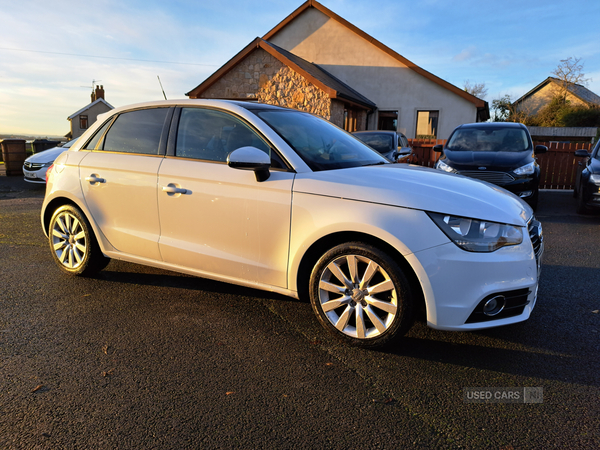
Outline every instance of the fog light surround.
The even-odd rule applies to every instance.
[[[504,308],[506,304],[506,298],[502,295],[498,295],[486,301],[483,307],[483,313],[487,316],[492,317],[498,315]]]

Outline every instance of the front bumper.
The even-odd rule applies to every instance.
[[[586,207],[600,209],[600,187],[594,183],[590,181],[584,184],[583,191],[581,194],[583,197]]]
[[[421,280],[427,311],[427,324],[434,329],[460,331],[483,329],[521,322],[529,318],[537,300],[539,278],[543,253],[543,243],[540,226],[535,251],[530,234],[538,232],[530,226],[529,233],[525,234],[523,244],[503,248],[491,253],[476,253],[464,251],[452,243],[446,244],[416,253],[407,258]],[[504,296],[506,304],[501,313],[493,316],[488,316],[482,313],[482,306],[487,300],[498,296]]]

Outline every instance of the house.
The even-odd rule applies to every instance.
[[[453,129],[460,124],[488,120],[490,108],[486,102],[447,82],[416,65],[314,0],[308,0],[261,38],[257,38],[198,86],[186,94],[191,98],[218,98],[257,101],[295,108],[320,115],[349,131],[372,129],[400,130],[410,138],[425,137],[447,138]]]
[[[560,79],[553,77],[548,78],[521,97],[512,104],[516,112],[521,112],[530,115],[536,114],[554,98],[562,93],[564,84]],[[571,83],[566,84],[567,92],[566,99],[572,106],[600,106],[600,97],[582,85]]]
[[[97,120],[97,116],[113,109],[113,106],[108,103],[104,98],[104,91],[103,86],[97,86],[91,95],[91,103],[73,114],[66,119],[70,121],[70,132],[67,136],[74,139],[80,136]]]

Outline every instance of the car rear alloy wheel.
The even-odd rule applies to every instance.
[[[310,286],[312,306],[319,320],[329,331],[342,340],[353,345],[364,347],[381,346],[397,336],[405,333],[412,323],[412,301],[408,282],[397,263],[385,253],[374,247],[358,242],[338,245],[322,256],[312,272]]]
[[[49,235],[49,242],[55,262],[66,273],[74,275],[90,275],[104,268],[109,261],[101,252],[88,221],[78,208],[66,204],[55,211],[50,222]]]

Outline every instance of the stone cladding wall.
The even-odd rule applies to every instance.
[[[225,98],[256,99],[260,102],[270,104],[298,109],[318,115],[338,125],[343,127],[343,103],[335,100],[332,101],[326,93],[293,70],[262,49],[256,49],[210,87],[202,94],[201,98]]]

